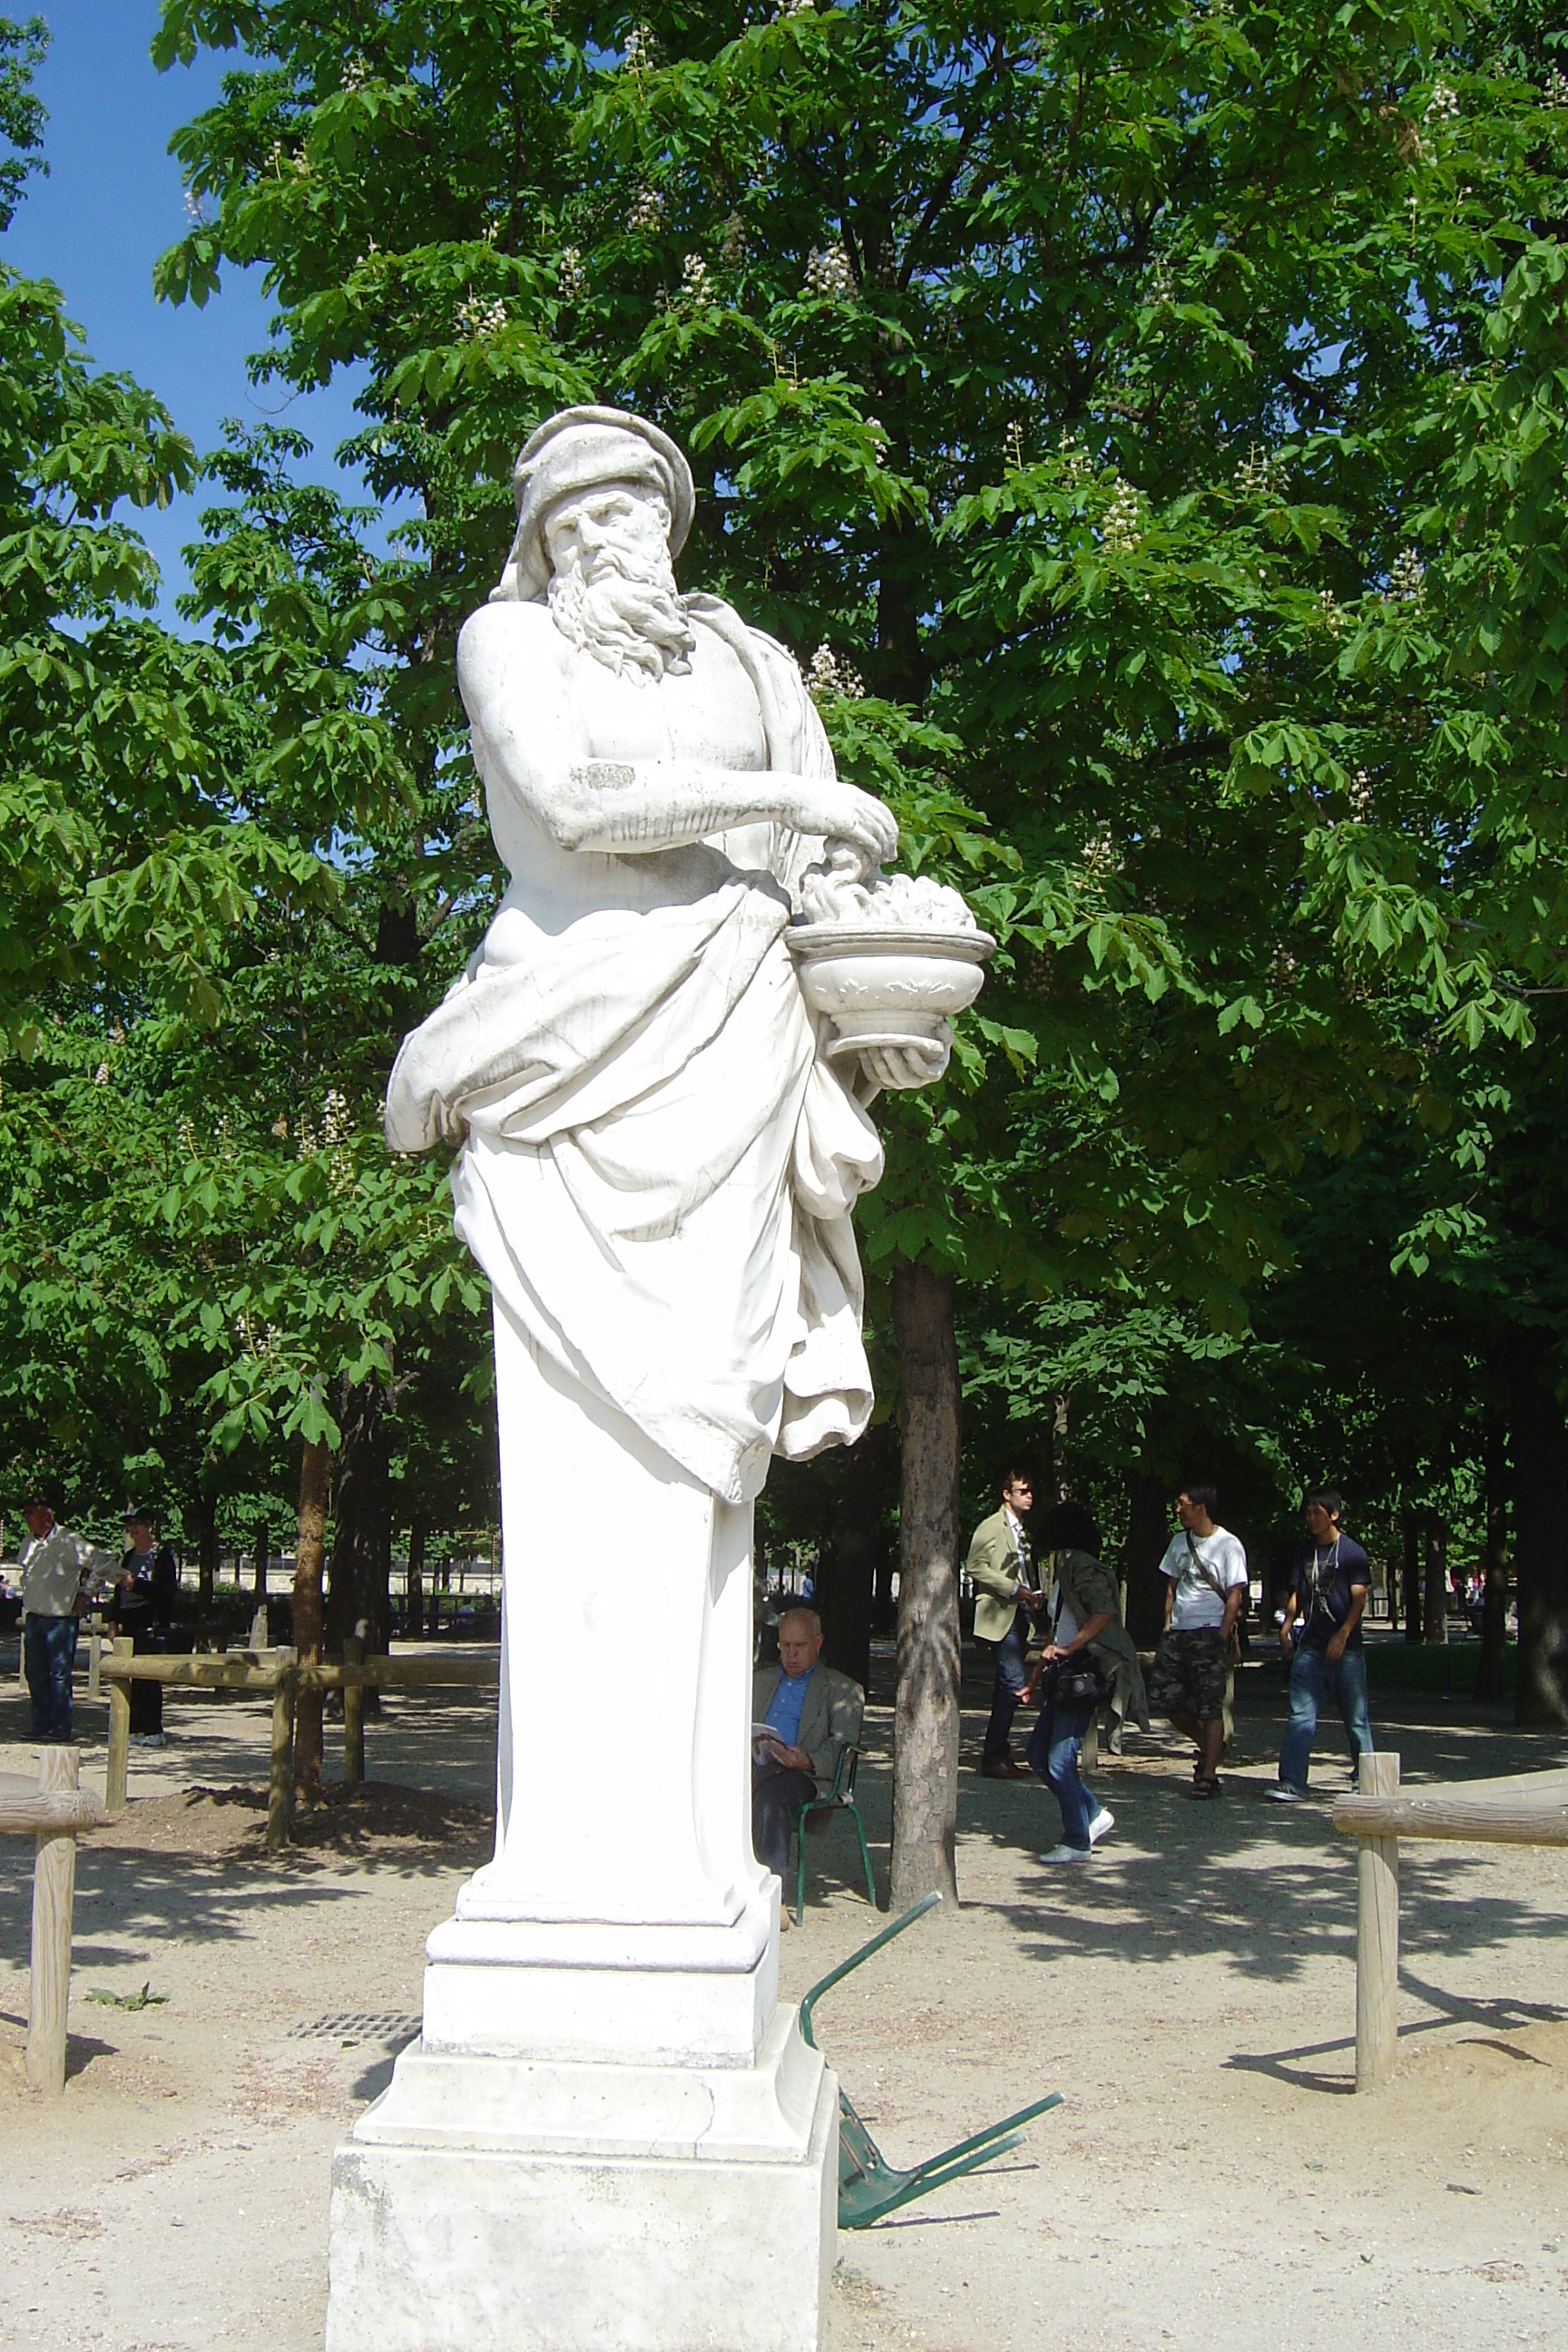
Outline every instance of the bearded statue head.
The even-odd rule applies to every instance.
[[[690,471],[681,452],[660,429],[623,411],[584,406],[562,413],[532,436],[521,454],[512,476],[518,522],[508,563],[491,600],[548,601],[554,622],[573,643],[618,674],[647,680],[687,669],[693,639],[671,567],[689,528],[695,499]]]

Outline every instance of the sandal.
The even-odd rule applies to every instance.
[[[1205,1778],[1199,1776],[1195,1780],[1191,1793],[1194,1800],[1203,1801],[1213,1800],[1221,1794],[1221,1785],[1218,1776]]]

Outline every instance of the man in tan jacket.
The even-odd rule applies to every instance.
[[[779,1621],[780,1665],[762,1668],[753,1675],[752,1838],[757,1859],[783,1879],[787,1872],[792,1825],[799,1805],[831,1787],[841,1752],[859,1740],[865,1704],[865,1692],[847,1676],[821,1664],[822,1624],[815,1611],[801,1607],[787,1610]],[[764,1725],[772,1738],[759,1736]]]
[[[1000,1480],[1000,1507],[973,1534],[965,1566],[975,1591],[974,1633],[977,1642],[994,1657],[995,1677],[992,1708],[984,1743],[980,1769],[984,1778],[1028,1778],[1026,1769],[1012,1759],[1009,1746],[1011,1727],[1026,1679],[1026,1650],[1030,1618],[1043,1603],[1036,1583],[1029,1544],[1021,1521],[1034,1503],[1032,1478],[1025,1470],[1010,1465]]]

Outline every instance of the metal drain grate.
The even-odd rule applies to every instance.
[[[422,2030],[422,2018],[403,2013],[366,2012],[338,2012],[313,2021],[299,2022],[289,2028],[285,2038],[291,2040],[335,2042],[343,2048],[377,2044],[398,2047],[419,2037]]]

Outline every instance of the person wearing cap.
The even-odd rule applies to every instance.
[[[30,1537],[22,1550],[24,1661],[30,1698],[33,1738],[47,1744],[68,1744],[72,1735],[72,1675],[84,1591],[97,1561],[93,1548],[57,1522],[50,1500],[37,1491],[25,1500],[22,1514]]]

